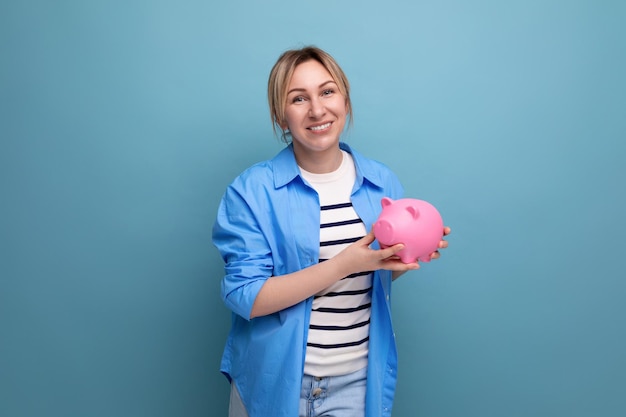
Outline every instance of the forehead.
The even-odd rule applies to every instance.
[[[309,60],[300,64],[295,68],[288,85],[288,90],[295,88],[315,88],[329,81],[335,82],[329,71],[319,62],[315,60]]]

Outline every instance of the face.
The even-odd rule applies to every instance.
[[[290,129],[293,140],[294,150],[300,164],[303,159],[310,160],[318,160],[325,155],[336,158],[339,148],[339,141],[340,135],[344,128],[347,116],[346,99],[340,92],[330,73],[318,61],[310,60],[298,65],[295,69],[287,89],[287,102],[285,108],[285,121],[286,125],[281,127]]]

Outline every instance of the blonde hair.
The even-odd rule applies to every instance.
[[[311,60],[319,62],[330,74],[334,81],[337,85],[340,93],[344,96],[346,101],[347,115],[351,126],[353,117],[350,96],[350,88],[348,79],[341,68],[332,56],[321,49],[314,46],[307,46],[300,49],[288,50],[281,55],[271,70],[268,82],[268,100],[273,129],[275,134],[277,134],[277,127],[282,131],[281,139],[287,143],[286,133],[283,127],[285,124],[285,109],[287,98],[288,86],[295,69],[298,65]]]

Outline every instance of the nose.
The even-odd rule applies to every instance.
[[[312,118],[319,118],[325,114],[325,109],[324,105],[322,101],[319,97],[316,97],[310,100],[309,116]]]

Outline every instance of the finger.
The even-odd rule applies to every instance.
[[[433,260],[437,259],[441,256],[439,252],[440,251],[437,251],[433,252],[430,256],[431,260]]]
[[[444,236],[450,234],[451,232],[451,228],[447,226],[445,227],[444,228],[444,232],[443,230]]]
[[[381,259],[385,259],[394,257],[394,255],[405,247],[404,244],[399,243],[399,244],[394,245],[384,249],[380,249],[379,251],[381,258]]]
[[[361,239],[364,244],[368,245],[375,241],[375,237],[374,233],[373,228],[370,232]]]
[[[398,259],[385,259],[384,262],[384,269],[395,271],[402,271],[415,270],[420,268],[419,262],[405,263]]]
[[[441,240],[438,245],[439,248],[444,249],[442,248],[447,248],[448,246],[448,242],[444,240]]]
[[[415,262],[411,263],[407,263],[409,264],[402,263],[402,264],[399,268],[400,271],[416,270],[420,268],[420,267],[419,263]]]

